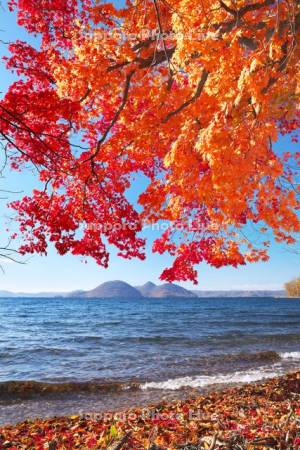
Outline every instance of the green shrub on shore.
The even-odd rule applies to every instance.
[[[292,298],[299,297],[300,297],[300,277],[296,279],[291,281],[291,282],[285,284],[285,288],[287,293],[289,297],[294,297]]]

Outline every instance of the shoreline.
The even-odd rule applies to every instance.
[[[113,413],[95,413],[46,419],[37,419],[12,425],[0,426],[0,449],[29,449],[70,450],[78,449],[125,450],[174,450],[179,448],[188,450],[205,449],[267,449],[300,449],[300,370],[283,376],[237,386],[219,389],[188,399],[161,402],[141,408],[137,407]]]
[[[242,386],[248,383],[258,383],[265,380],[284,376],[299,369],[299,352],[286,354],[296,358],[286,359],[285,367],[276,363],[280,356],[274,352],[264,352],[252,355],[251,361],[263,358],[269,360],[269,365],[265,365],[254,368],[250,368],[225,374],[216,373],[179,377],[155,381],[135,378],[125,380],[119,379],[103,379],[84,381],[75,380],[61,381],[54,381],[14,380],[0,382],[0,426],[17,424],[25,420],[46,419],[58,416],[84,415],[87,411],[93,414],[130,409],[135,407],[146,408],[152,404],[157,404],[163,401],[170,403],[174,401],[182,401],[201,396],[205,396],[214,391],[221,391]]]

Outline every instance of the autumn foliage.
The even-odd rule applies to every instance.
[[[40,49],[19,41],[10,44],[11,55],[6,62],[8,69],[16,71],[20,79],[12,84],[0,105],[0,132],[8,146],[10,165],[17,170],[23,170],[29,161],[37,170],[44,187],[14,203],[24,241],[20,250],[24,253],[45,253],[50,240],[61,254],[70,253],[93,258],[105,268],[108,264],[107,243],[117,246],[120,256],[144,258],[144,242],[140,234],[143,224],[165,221],[170,225],[153,244],[153,252],[172,254],[173,266],[163,271],[161,278],[169,281],[198,279],[195,266],[204,261],[215,267],[234,266],[267,259],[270,239],[293,244],[295,233],[299,233],[299,174],[300,152],[284,147],[274,150],[273,145],[281,134],[288,134],[296,144],[300,121],[299,97],[300,91],[300,0],[277,1],[273,0],[162,0],[128,1],[120,10],[111,3],[70,0],[13,0],[9,6],[17,11],[19,23],[41,38]],[[138,206],[128,200],[127,190],[143,175],[148,181],[147,189],[140,194]],[[254,244],[250,238],[254,229],[259,232]]]

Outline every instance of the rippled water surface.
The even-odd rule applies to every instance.
[[[138,402],[160,398],[164,395],[178,395],[189,388],[200,389],[216,384],[250,381],[296,369],[300,367],[300,301],[280,299],[158,299],[121,300],[117,299],[19,299],[0,299],[0,389],[0,421],[9,421],[31,414],[65,413],[73,410],[125,406],[131,401]],[[22,382],[28,380],[51,383],[46,389],[42,383],[31,386],[24,399]],[[13,388],[2,382],[17,381]]]

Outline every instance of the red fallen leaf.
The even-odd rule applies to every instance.
[[[190,410],[188,405],[184,405],[182,408],[182,411],[186,414],[188,414]]]
[[[237,430],[238,426],[236,422],[229,422],[228,427],[229,429],[233,430]]]
[[[87,442],[87,447],[91,449],[92,448],[96,446],[97,444],[97,440],[94,438],[90,438]]]
[[[255,422],[257,425],[262,425],[264,422],[262,417],[261,416],[257,418]]]

